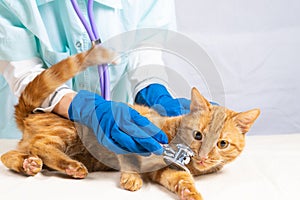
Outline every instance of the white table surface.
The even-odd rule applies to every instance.
[[[288,135],[260,136],[247,136],[247,142],[245,150],[239,158],[232,163],[227,165],[221,172],[214,174],[196,177],[196,186],[206,200],[212,200],[228,199],[233,200],[265,200],[269,199],[276,200],[294,200],[299,199],[300,183],[300,134],[290,134]],[[146,182],[141,190],[134,192],[125,191],[119,187],[119,172],[102,172],[90,173],[87,178],[80,180],[76,180],[45,171],[33,177],[24,177],[9,170],[0,162],[0,199],[29,199],[33,200],[38,199],[82,199],[94,198],[101,199],[120,199],[124,200],[145,199],[177,199],[175,195],[158,185]],[[10,140],[2,139],[0,142],[0,154],[14,148],[18,140]]]

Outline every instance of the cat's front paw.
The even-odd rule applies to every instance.
[[[30,157],[24,159],[23,164],[23,169],[25,173],[26,174],[31,176],[35,175],[42,170],[42,167],[43,163],[41,159],[37,157],[32,156],[28,156]]]
[[[88,171],[84,165],[82,163],[78,162],[74,162],[74,163],[69,164],[67,168],[65,170],[66,174],[68,174],[68,175],[73,177],[74,178],[79,178],[81,179],[86,177],[88,173]]]
[[[197,192],[196,187],[195,189],[194,184],[184,180],[180,180],[176,186],[175,189],[177,192],[181,200],[203,200],[203,199],[199,192]]]
[[[143,181],[139,174],[137,173],[130,173],[122,172],[120,180],[121,187],[125,189],[130,191],[134,191],[138,190],[142,187]]]

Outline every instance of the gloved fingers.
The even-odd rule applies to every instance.
[[[148,137],[150,138],[134,138],[135,141],[142,146],[149,152],[151,152],[157,155],[159,155],[163,154],[164,149],[163,149],[162,145],[157,142],[154,138]]]
[[[183,107],[185,109],[186,109],[190,110],[190,106],[191,100],[184,98],[180,98],[176,99],[178,100],[182,108]],[[218,107],[219,104],[215,102],[212,101],[208,102],[212,105],[217,105]]]
[[[150,122],[148,124],[144,124],[140,126],[139,125],[139,124],[134,121],[132,121],[124,120],[122,123],[118,123],[118,126],[121,131],[125,133],[129,136],[133,138],[151,138],[156,135],[158,134],[163,135],[161,132],[161,130]],[[158,137],[160,136],[156,136],[157,139],[161,139],[163,141],[156,141],[156,143],[161,142],[161,143],[165,143],[166,138],[163,137],[165,136]]]
[[[117,125],[113,121],[107,120],[105,126],[106,124],[106,129],[102,129],[101,126],[97,126],[94,130],[98,134],[96,134],[98,142],[107,148],[108,149],[118,154],[127,154],[133,152],[140,153],[145,151],[144,149],[140,147],[136,147],[135,142],[131,137],[119,129]],[[136,148],[127,148],[132,146]]]
[[[167,137],[163,131],[160,131],[156,134],[151,136],[146,133],[143,129],[139,129],[141,130],[135,130],[137,131],[141,134],[139,135],[134,137],[133,135],[132,137],[134,141],[145,149],[144,152],[149,152],[154,153],[159,155],[163,153],[162,147],[160,143],[166,144],[168,142],[168,138]],[[139,136],[142,135],[143,135],[143,137]]]
[[[111,141],[117,146],[123,150],[122,154],[136,153],[145,156],[149,156],[151,152],[150,152],[145,148],[134,140],[131,136],[121,130],[116,126],[111,130]]]
[[[146,138],[157,133],[160,129],[159,129],[155,126],[145,117],[141,115],[135,110],[129,107],[126,107],[120,104],[119,104],[121,109],[117,110],[117,109],[113,110],[113,117],[114,122],[119,128],[121,130],[126,133],[132,137],[137,137]],[[151,131],[146,133],[145,132],[140,130],[140,127],[148,127]]]
[[[167,108],[169,108],[169,116],[173,116],[182,115],[190,113],[190,100],[189,100],[185,98],[176,98],[178,99],[174,99],[168,104],[171,105]]]
[[[164,104],[156,104],[152,106],[152,109],[156,110],[160,115],[165,116],[177,116],[185,114],[188,114],[190,111],[190,100],[183,98],[177,98],[179,99],[174,99],[164,102]]]
[[[134,135],[134,137],[139,137],[140,139],[142,135],[143,137],[142,138],[152,137],[158,141],[159,143],[163,143],[164,144],[168,143],[168,138],[166,134],[159,128],[151,122],[145,117],[141,115],[137,112],[134,109],[132,113],[131,111],[131,116],[132,120],[137,126],[135,130],[139,130],[138,132],[136,133],[139,135]],[[145,134],[141,135],[142,132],[147,133]],[[138,129],[142,129],[140,130]]]
[[[151,107],[151,108],[155,110],[157,112],[162,116],[168,116],[169,112],[167,112],[166,108],[159,104],[156,104]]]
[[[135,110],[123,104],[118,104],[124,108],[119,112],[113,112],[117,126],[124,132],[128,134],[133,137],[143,138],[154,137],[159,143],[163,143],[164,144],[168,142],[168,139],[166,135],[156,126],[145,117],[141,115]]]
[[[179,100],[178,101],[180,105],[181,108],[182,106],[182,108],[190,110],[190,105],[191,101],[189,99],[183,98],[179,98],[175,100]]]
[[[151,122],[146,118],[142,116],[140,117],[138,116],[133,119],[134,121],[138,126],[141,130],[141,132],[144,132],[149,136],[153,138],[160,143],[165,144],[169,143],[168,142],[168,138],[166,134],[159,128]],[[148,125],[144,125],[147,124],[143,121],[146,120],[148,121]],[[140,118],[142,117],[146,119],[144,119]]]
[[[160,143],[163,144],[167,144],[168,142],[168,138],[166,134],[167,133],[165,133],[161,130],[156,134],[152,136],[152,137]]]
[[[129,151],[137,153],[143,153],[150,152],[158,154],[162,154],[162,148],[159,142],[165,143],[168,141],[166,135],[160,129],[153,125],[153,126],[155,130],[153,133],[146,132],[143,130],[151,130],[153,131],[152,127],[149,128],[149,124],[148,126],[140,127],[133,123],[127,121],[126,124],[127,125],[123,124],[122,127],[119,127],[120,132],[114,131],[113,130],[111,134],[113,139],[119,143],[121,145],[129,150]],[[149,135],[152,134],[154,135]]]
[[[147,150],[144,152],[151,152],[159,155],[163,153],[163,151],[162,147],[160,143],[162,143],[164,144],[168,142],[168,139],[165,133],[155,126],[148,125],[143,127],[136,126],[136,128],[132,129],[132,131],[128,133],[133,139],[136,143],[143,147],[143,148]]]

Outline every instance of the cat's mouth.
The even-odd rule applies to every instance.
[[[222,161],[218,160],[208,159],[204,160],[202,159],[198,159],[194,157],[192,160],[192,164],[194,168],[202,174],[212,173],[221,170],[224,165],[224,163]]]

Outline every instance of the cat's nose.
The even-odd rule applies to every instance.
[[[204,152],[205,151],[200,151],[198,154],[198,158],[203,159],[207,159],[208,157],[208,153]]]
[[[208,159],[208,156],[204,156],[200,158],[202,162],[203,161],[204,161]]]
[[[207,156],[203,156],[202,158],[201,156],[198,162],[200,165],[204,165],[206,160],[209,158]]]

